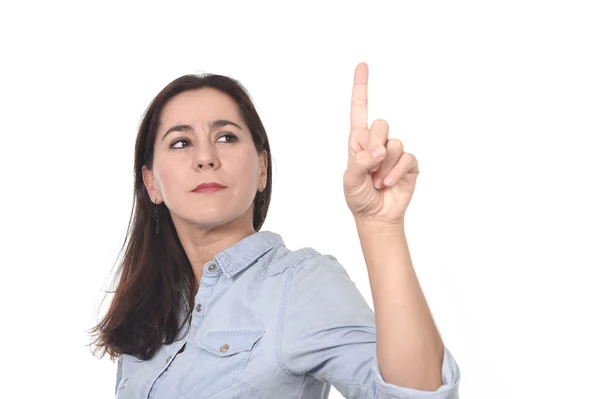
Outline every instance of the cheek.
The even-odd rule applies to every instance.
[[[156,174],[157,182],[163,193],[167,194],[183,184],[181,180],[182,173],[177,173],[177,169],[173,167],[166,165],[162,165],[158,169]]]
[[[236,172],[238,176],[240,176],[239,182],[245,186],[253,186],[257,181],[260,171],[257,160],[249,156],[249,157],[239,159],[236,165]]]

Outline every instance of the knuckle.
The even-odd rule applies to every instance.
[[[402,143],[400,140],[396,139],[389,139],[387,143],[388,149],[390,149],[402,153],[404,148]]]

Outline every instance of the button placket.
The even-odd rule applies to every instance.
[[[219,267],[214,263],[209,263],[205,268],[205,276],[202,277],[202,281],[195,298],[196,303],[194,307],[195,311],[191,320],[191,324],[195,326],[199,326],[205,315],[203,310],[205,310],[203,304],[208,302],[219,276],[217,272]],[[197,303],[202,301],[203,303]]]

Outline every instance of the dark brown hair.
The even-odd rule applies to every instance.
[[[154,235],[155,225],[152,214],[154,204],[149,197],[142,179],[142,166],[152,169],[155,140],[163,108],[170,99],[183,92],[207,87],[216,89],[230,96],[237,104],[245,123],[249,127],[257,152],[267,151],[268,164],[266,188],[261,192],[257,192],[253,206],[253,228],[258,232],[266,218],[271,196],[271,159],[270,148],[266,132],[248,92],[237,80],[222,75],[204,74],[200,75],[185,75],[169,83],[152,101],[146,110],[139,127],[135,148],[134,175],[134,202],[125,240],[121,249],[126,247],[123,259],[115,275],[118,282],[115,291],[106,291],[115,295],[105,316],[91,331],[95,348],[93,352],[103,349],[101,357],[107,352],[112,360],[124,352],[144,360],[152,359],[162,345],[172,343],[183,326],[179,324],[180,310],[185,309],[184,324],[190,316],[194,302],[194,288],[196,283],[192,268],[176,232],[169,212],[164,203],[158,206],[159,234]]]

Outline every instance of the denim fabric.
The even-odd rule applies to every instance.
[[[323,255],[310,247],[294,250],[287,249],[281,236],[271,231],[259,231],[241,240],[231,247],[219,253],[204,266],[200,287],[197,293],[192,317],[172,344],[163,346],[153,359],[144,362],[126,353],[118,358],[116,393],[118,399],[276,398],[327,398],[332,385],[347,398],[458,398],[459,369],[450,352],[445,347],[442,371],[443,384],[436,392],[426,392],[389,384],[383,380],[376,356],[376,334],[374,313],[341,264],[332,255]]]

